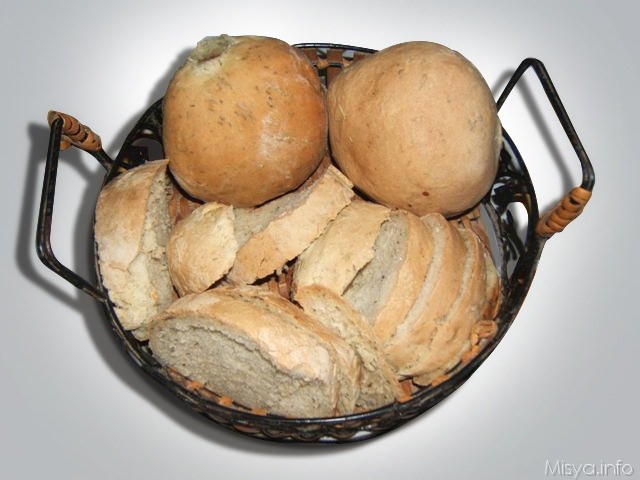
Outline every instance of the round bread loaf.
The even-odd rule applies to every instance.
[[[477,69],[462,55],[439,44],[428,42],[408,42],[384,49],[352,65],[339,74],[329,86],[328,101],[331,149],[337,163],[354,185],[374,199],[388,206],[406,209],[419,216],[435,212],[451,217],[463,212],[478,203],[490,188],[496,174],[502,138],[500,125],[491,91]]]
[[[183,66],[176,72],[167,90],[163,106],[163,141],[171,173],[187,193],[204,201],[214,201],[241,207],[256,206],[296,188],[316,169],[327,150],[327,115],[324,89],[311,63],[293,47],[278,39],[252,36],[233,37],[222,35],[218,37],[207,37],[199,42]]]

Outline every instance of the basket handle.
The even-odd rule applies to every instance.
[[[497,109],[499,110],[508,96],[527,69],[533,68],[564,130],[567,135],[582,166],[582,182],[580,186],[574,188],[564,196],[556,206],[542,216],[536,225],[535,231],[539,237],[546,239],[562,231],[572,221],[580,215],[591,196],[595,181],[595,175],[593,167],[552,82],[544,65],[540,60],[533,58],[526,58],[518,67],[505,87],[497,102]]]
[[[107,297],[103,291],[60,263],[53,252],[50,239],[58,162],[60,151],[68,148],[72,145],[93,155],[105,169],[109,170],[113,163],[111,159],[102,148],[100,137],[72,116],[59,112],[51,111],[48,115],[48,122],[50,126],[50,133],[43,185],[36,234],[36,249],[39,258],[46,266],[76,287],[98,300],[104,302]]]

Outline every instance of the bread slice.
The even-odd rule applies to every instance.
[[[421,218],[433,240],[432,260],[416,300],[405,317],[399,320],[395,330],[384,343],[384,350],[387,360],[399,371],[403,371],[406,366],[414,363],[423,346],[427,343],[436,324],[447,315],[459,293],[464,271],[466,252],[464,242],[457,228],[440,214],[430,214]]]
[[[482,209],[478,206],[466,214],[456,219],[455,222],[458,226],[467,230],[475,234],[480,240],[483,246],[486,265],[487,279],[487,294],[486,307],[483,314],[485,320],[495,319],[501,304],[501,280],[492,255],[492,243],[487,232],[485,224],[482,220]]]
[[[459,230],[464,240],[467,251],[464,270],[459,293],[446,316],[436,321],[429,340],[420,350],[420,354],[414,363],[403,368],[400,373],[407,376],[413,376],[413,382],[422,385],[428,385],[435,378],[443,374],[457,364],[462,356],[470,347],[469,341],[472,327],[477,321],[482,319],[482,312],[486,303],[486,265],[482,246],[478,237],[465,229]]]
[[[235,209],[236,225],[235,230],[236,240],[239,246],[235,262],[228,276],[231,281],[241,284],[250,284],[276,271],[305,250],[324,230],[340,211],[350,203],[354,195],[351,182],[333,166],[329,166],[320,177],[304,184],[297,190],[254,209]]]
[[[371,327],[361,314],[351,307],[342,297],[332,290],[322,285],[308,285],[297,289],[295,299],[303,308],[306,313],[323,324],[346,341],[355,351],[361,360],[362,364],[362,374],[360,382],[360,393],[356,402],[356,408],[361,411],[366,411],[381,407],[403,397],[403,391],[391,368],[387,363],[372,331]]]
[[[173,193],[173,187],[167,172],[167,160],[157,160],[138,166],[115,178],[102,189],[97,201],[94,229],[100,275],[122,327],[133,332],[139,339],[147,339],[146,326],[152,316],[170,304],[176,298],[167,267],[166,249],[171,223],[168,207],[169,199]]]
[[[342,342],[334,336],[328,337],[293,321],[290,315],[276,307],[259,301],[237,289],[212,289],[199,294],[182,297],[154,319],[150,329],[150,346],[155,357],[164,365],[172,368],[188,378],[198,381],[217,394],[229,397],[245,407],[265,410],[273,414],[301,418],[335,416],[339,411],[343,383],[350,372],[345,371],[332,341]],[[270,297],[284,299],[272,293]]]
[[[288,300],[273,292],[256,286],[241,286],[239,287],[224,287],[218,290],[229,296],[253,303],[279,316],[289,323],[291,329],[301,329],[311,332],[324,342],[329,350],[334,350],[337,367],[336,379],[339,392],[336,414],[348,414],[353,412],[359,395],[361,370],[361,362],[355,351],[338,335],[314,318],[308,315]]]
[[[396,210],[391,213],[389,220],[382,224],[374,246],[374,255],[371,261],[356,275],[351,283],[344,291],[344,297],[350,305],[358,311],[367,319],[379,341],[385,342],[394,331],[397,322],[404,318],[418,295],[432,255],[432,241],[420,219],[411,213],[401,210]]]
[[[199,293],[207,289],[229,271],[234,263],[237,250],[237,245],[234,233],[234,218],[233,207],[211,202],[198,207],[187,217],[178,223],[171,232],[167,248],[167,258],[169,271],[174,285],[180,296],[190,293]]]
[[[296,262],[293,277],[293,290],[312,285],[322,285],[341,295],[358,272],[373,258],[374,252],[373,247],[382,223],[390,217],[390,210],[380,205],[362,200],[357,199],[343,209],[340,213],[329,225],[323,234],[310,245],[300,256]]]

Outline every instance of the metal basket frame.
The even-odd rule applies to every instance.
[[[132,360],[150,376],[200,414],[222,426],[252,437],[286,442],[327,443],[360,441],[391,431],[428,410],[459,388],[495,349],[513,322],[531,285],[545,241],[554,233],[561,230],[583,210],[586,199],[581,203],[572,190],[555,209],[541,219],[532,182],[522,157],[507,132],[503,129],[504,145],[500,155],[498,172],[494,184],[481,203],[486,227],[494,235],[493,253],[498,265],[502,282],[501,305],[496,317],[497,331],[494,336],[483,341],[480,352],[468,362],[460,364],[450,372],[447,379],[438,385],[419,388],[407,401],[394,403],[372,411],[339,417],[293,419],[268,414],[261,415],[222,401],[215,395],[194,387],[193,383],[172,373],[158,363],[145,342],[140,342],[129,332],[122,328],[102,280],[95,250],[97,279],[94,285],[60,263],[52,251],[50,237],[58,162],[60,151],[72,145],[92,154],[106,170],[103,186],[125,170],[150,160],[148,146],[141,145],[152,141],[162,145],[162,98],[148,108],[129,133],[115,159],[111,159],[101,147],[99,137],[71,117],[53,112],[49,117],[51,129],[37,229],[36,247],[39,257],[45,265],[75,286],[100,302],[109,325]],[[532,68],[539,79],[582,165],[583,179],[579,189],[590,195],[595,181],[594,170],[542,62],[531,57],[523,61],[511,78],[497,102],[498,110],[525,71]],[[346,66],[376,51],[371,49],[327,43],[307,43],[295,45],[307,54],[325,85]],[[527,212],[527,226],[523,241],[518,234],[518,226],[509,208],[515,202],[523,204]]]

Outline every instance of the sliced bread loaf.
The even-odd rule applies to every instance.
[[[411,213],[401,210],[396,210],[391,213],[389,220],[383,223],[373,248],[374,255],[371,261],[361,269],[344,292],[344,299],[367,319],[378,339],[384,343],[394,331],[396,325],[409,311],[419,292],[432,255],[433,243],[420,219]]]
[[[173,194],[173,187],[167,173],[167,160],[159,160],[146,163],[118,176],[101,190],[96,206],[94,230],[97,249],[99,271],[122,327],[133,332],[140,340],[147,337],[146,326],[152,316],[170,304],[176,298],[167,267],[166,250],[171,224],[168,206],[169,199]]]
[[[436,324],[447,315],[459,293],[464,271],[466,253],[463,239],[457,229],[440,214],[434,213],[421,218],[433,240],[432,260],[416,300],[405,317],[399,320],[395,330],[384,343],[384,352],[389,362],[399,371],[416,361],[418,353],[428,341]]]
[[[371,327],[361,314],[348,304],[342,297],[332,290],[324,286],[318,285],[307,285],[296,290],[295,300],[301,304],[307,314],[323,324],[346,341],[355,351],[361,360],[362,364],[362,375],[360,381],[360,392],[356,402],[356,409],[366,411],[381,407],[403,397],[403,392],[391,368],[387,363],[372,331]]]
[[[280,269],[290,260],[302,253],[324,230],[340,211],[350,203],[354,195],[350,181],[334,167],[330,165],[320,177],[307,182],[293,192],[253,209],[236,209],[235,235],[239,248],[235,262],[228,276],[231,281],[241,284],[250,284]]]
[[[339,213],[335,220],[331,222],[323,234],[312,243],[300,256],[296,262],[293,277],[293,290],[299,289],[309,285],[322,285],[341,295],[358,272],[373,258],[374,252],[373,247],[382,223],[390,217],[390,209],[374,203],[356,199]]]
[[[407,364],[400,370],[400,374],[413,377],[414,382],[421,385],[427,385],[434,379],[443,374],[458,363],[461,357],[470,347],[469,341],[473,325],[482,318],[482,313],[486,303],[486,266],[482,245],[477,236],[466,230],[460,230],[467,251],[464,269],[459,292],[447,315],[436,320],[429,339],[419,351],[417,358],[412,362]]]
[[[234,218],[233,207],[211,202],[199,207],[177,224],[171,232],[167,248],[167,258],[169,271],[174,285],[180,296],[190,293],[199,293],[207,289],[226,274],[231,268],[235,260],[237,245],[234,233]]]
[[[292,320],[292,316],[276,306],[278,300],[270,304],[268,299],[285,299],[261,289],[259,297],[234,289],[222,288],[183,297],[155,318],[150,329],[150,346],[154,355],[162,364],[193,380],[199,381],[212,391],[231,398],[245,407],[263,409],[270,413],[294,417],[327,417],[341,413],[342,389],[349,376],[357,372],[356,356],[351,351],[352,369],[346,372],[344,359],[337,354],[335,345],[344,343],[334,335],[327,336]],[[355,385],[357,374],[350,380]],[[349,348],[345,346],[344,352],[349,352]]]

